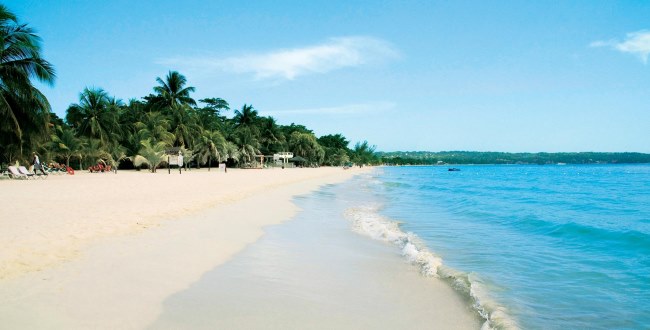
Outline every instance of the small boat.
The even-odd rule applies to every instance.
[[[460,169],[458,168],[449,168],[448,171],[460,171]]]

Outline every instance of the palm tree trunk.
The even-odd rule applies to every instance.
[[[211,167],[211,159],[209,155],[208,157],[208,171],[210,171]]]

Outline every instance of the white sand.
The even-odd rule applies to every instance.
[[[101,174],[79,173],[73,176],[51,176],[46,180],[18,181],[0,181],[0,198],[7,202],[0,212],[0,321],[15,328],[142,328],[156,318],[165,297],[187,287],[204,273],[222,263],[262,235],[264,226],[281,222],[291,217],[297,210],[290,200],[292,196],[308,192],[323,184],[339,182],[359,173],[360,169],[321,168],[312,169],[231,170],[227,173],[203,170],[192,170],[184,173],[160,171],[155,174],[131,171]]]
[[[135,233],[159,225],[169,219],[180,219],[201,210],[234,202],[259,193],[283,203],[273,210],[281,213],[274,217],[257,218],[261,226],[274,223],[291,214],[291,205],[286,197],[313,189],[324,183],[337,182],[358,173],[359,168],[345,171],[340,168],[321,168],[317,169],[231,170],[227,173],[203,170],[192,170],[179,175],[177,171],[170,174],[161,170],[156,174],[132,171],[120,171],[117,175],[108,173],[78,173],[74,176],[64,175],[52,175],[46,180],[17,181],[0,180],[0,198],[3,202],[0,212],[0,280],[43,269],[73,259],[91,243],[103,238]],[[225,217],[224,221],[237,223],[237,215]],[[284,192],[284,196],[276,196],[280,191]]]
[[[161,314],[163,301],[171,295],[187,288],[204,274],[227,261],[246,246],[260,238],[264,227],[290,218],[298,210],[291,202],[292,197],[315,189],[324,184],[340,182],[366,169],[319,168],[314,169],[231,170],[227,173],[203,170],[168,174],[163,170],[155,174],[131,171],[101,174],[78,173],[73,176],[51,176],[46,180],[18,181],[0,181],[0,194],[5,206],[0,209],[0,318],[3,327],[15,329],[142,329],[151,324]]]

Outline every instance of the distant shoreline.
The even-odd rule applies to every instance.
[[[465,151],[444,151],[440,152],[420,151],[412,151],[406,152],[399,151],[395,152],[377,152],[385,165],[467,165],[471,164],[478,165],[534,165],[581,164],[643,164],[650,163],[650,154],[634,152],[594,152],[526,153],[487,152]]]

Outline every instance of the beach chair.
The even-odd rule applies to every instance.
[[[21,173],[18,170],[15,166],[10,166],[8,167],[9,175],[12,179],[28,179],[28,176]]]
[[[24,175],[25,176],[29,179],[34,179],[35,177],[34,173],[29,172],[24,166],[20,166],[17,168],[19,173]]]
[[[27,170],[24,166],[19,166],[18,169],[19,172],[25,175],[29,178],[33,179],[37,178],[41,178],[43,179],[47,178],[47,174],[44,175],[39,173],[39,174],[32,173]]]

